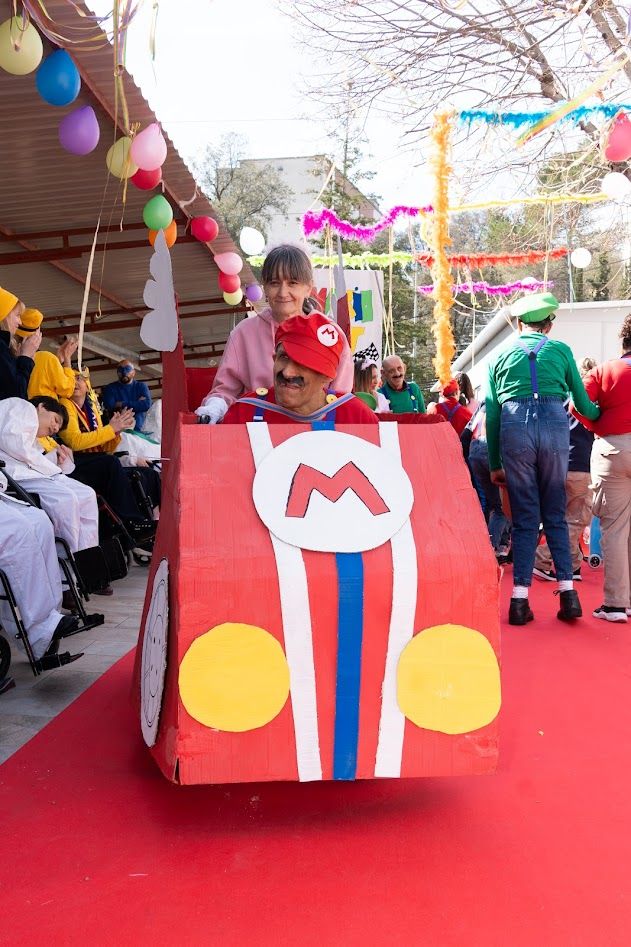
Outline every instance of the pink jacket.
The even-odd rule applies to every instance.
[[[221,397],[229,406],[244,393],[263,387],[271,389],[273,384],[274,337],[277,324],[273,318],[271,309],[266,308],[255,317],[247,318],[238,324],[230,334],[209,396]],[[339,393],[351,392],[354,378],[352,357],[346,336],[342,333],[344,347],[342,352],[337,375],[332,384],[332,388]]]

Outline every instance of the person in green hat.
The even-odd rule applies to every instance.
[[[548,338],[559,303],[551,292],[526,295],[513,304],[511,311],[518,319],[519,334],[513,344],[501,352],[490,365],[486,405],[488,453],[492,482],[507,486],[513,519],[513,567],[514,583],[509,612],[509,624],[524,625],[534,618],[528,599],[540,526],[542,522],[555,567],[560,604],[557,617],[565,622],[581,617],[582,611],[578,595],[573,586],[573,566],[565,513],[566,506],[565,485],[569,456],[569,423],[564,404],[569,392],[578,411],[592,421],[599,417],[599,407],[588,399],[571,350],[565,343]]]

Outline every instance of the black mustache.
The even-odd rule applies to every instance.
[[[297,386],[303,387],[305,383],[303,376],[296,376],[292,378],[288,378],[284,376],[283,372],[278,372],[276,378],[276,382],[282,382],[286,384],[299,385]]]

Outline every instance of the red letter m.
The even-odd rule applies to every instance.
[[[333,475],[329,476],[305,464],[299,465],[293,478],[289,493],[286,511],[286,517],[304,518],[307,512],[312,492],[316,491],[333,503],[337,502],[347,489],[352,490],[374,516],[390,512],[383,499],[361,470],[357,468],[354,463],[349,462]]]

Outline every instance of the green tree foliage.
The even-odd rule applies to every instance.
[[[598,267],[595,278],[587,280],[593,288],[592,297],[594,301],[605,301],[610,299],[611,268],[609,262],[607,254],[603,252],[598,255]]]
[[[271,164],[261,166],[250,163],[244,157],[248,141],[244,137],[230,132],[222,138],[217,145],[208,145],[194,164],[195,176],[202,189],[223,219],[232,237],[237,240],[241,229],[247,225],[255,228],[266,234],[274,214],[286,214],[293,193],[280,174]]]

